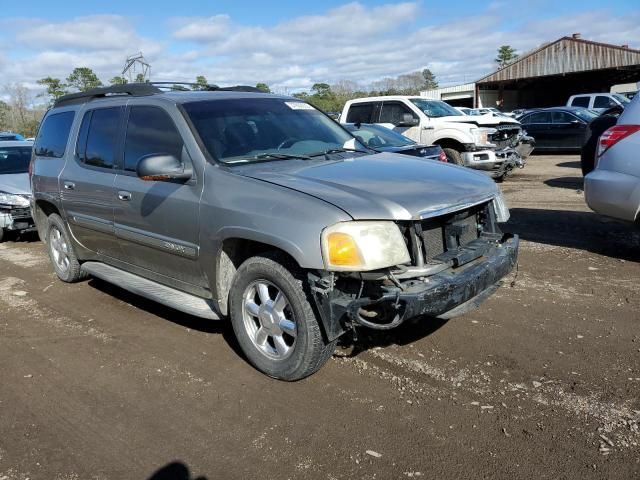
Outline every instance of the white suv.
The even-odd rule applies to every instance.
[[[590,109],[599,112],[618,106],[626,107],[626,105],[631,101],[626,97],[624,95],[608,93],[591,93],[587,94],[572,95],[567,102],[567,106],[582,107]]]

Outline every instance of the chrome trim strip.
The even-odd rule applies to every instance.
[[[137,243],[144,246],[157,249],[167,253],[189,258],[194,259],[198,257],[198,246],[190,243],[181,241],[168,237],[163,236],[146,231],[141,230],[120,224],[115,224],[115,233],[116,237],[129,241]]]

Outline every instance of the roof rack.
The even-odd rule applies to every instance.
[[[108,96],[116,95],[147,96],[163,92],[157,87],[147,83],[132,83],[130,84],[115,85],[108,87],[104,87],[96,88],[81,92],[64,95],[57,100],[54,105],[56,107],[68,104],[78,103],[82,101],[87,101],[96,98],[102,98]]]
[[[113,96],[127,95],[136,97],[153,95],[162,93],[166,90],[175,91],[192,91],[181,86],[198,87],[202,88],[202,84],[183,82],[146,82],[144,83],[133,83],[96,88],[82,92],[74,93],[65,95],[56,100],[54,104],[55,107],[87,101],[98,98]],[[207,85],[203,91],[224,91],[241,92],[264,93],[263,91],[255,87],[238,85],[239,86],[221,87],[214,85]]]

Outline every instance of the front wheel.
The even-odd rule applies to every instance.
[[[461,153],[456,150],[452,148],[443,148],[443,150],[445,154],[447,159],[447,163],[463,166],[463,161]]]
[[[294,381],[307,377],[324,365],[335,349],[335,342],[325,342],[317,319],[306,291],[302,273],[296,265],[279,255],[266,254],[249,258],[238,268],[230,290],[230,313],[232,325],[239,344],[250,363],[265,374],[281,380]]]

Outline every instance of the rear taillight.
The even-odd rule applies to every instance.
[[[445,152],[441,150],[438,157],[438,160],[442,162],[447,162],[447,158]]]
[[[639,131],[640,131],[640,125],[616,125],[606,130],[599,138],[597,156],[598,157],[602,156],[607,150],[623,139]]]

